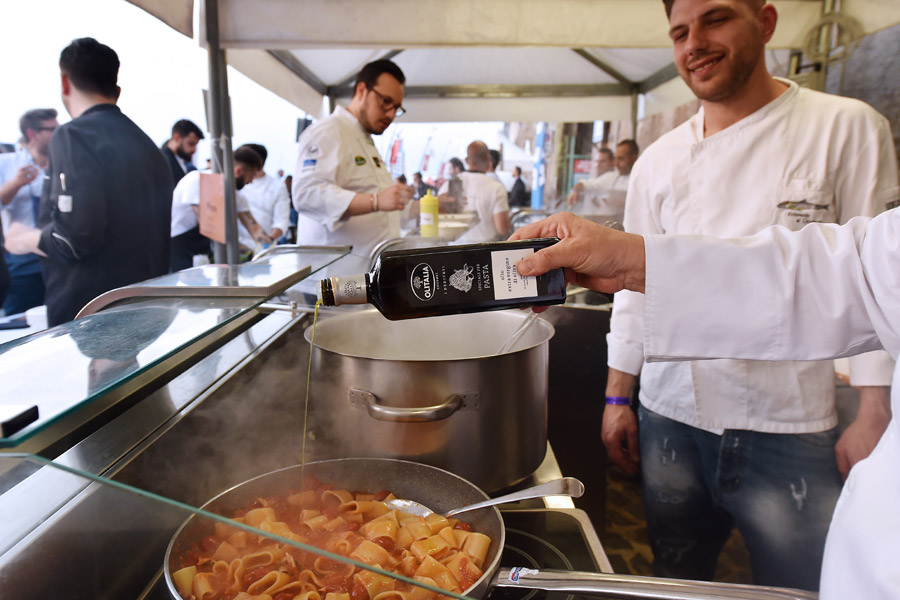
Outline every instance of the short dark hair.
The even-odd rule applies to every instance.
[[[114,50],[92,38],[87,37],[73,40],[60,54],[59,66],[62,73],[66,75],[73,85],[82,92],[98,94],[108,98],[118,98],[117,76],[120,63],[117,55]]]
[[[196,135],[200,140],[204,139],[204,135],[201,129],[193,122],[187,119],[180,119],[172,126],[172,134],[173,138],[176,133],[183,137],[186,137],[192,133]]]
[[[422,178],[422,176],[421,172],[415,172],[413,175],[413,177],[417,177]]]
[[[610,160],[614,160],[614,152],[610,149],[606,147],[604,147],[599,149],[599,153],[602,154],[606,154],[607,156]]]
[[[33,109],[28,111],[22,115],[19,121],[19,125],[23,138],[27,140],[27,129],[36,129],[41,126],[43,122],[57,117],[57,111],[52,108],[44,108],[42,109]]]
[[[629,150],[635,157],[639,155],[639,150],[638,146],[634,140],[630,139],[626,139],[618,142],[617,147],[622,146],[627,146]]]
[[[667,17],[671,18],[671,13],[675,0],[663,0],[667,16]],[[764,0],[750,0],[753,4],[753,5],[757,10],[763,6],[767,2]]]
[[[492,168],[496,169],[500,162],[501,156],[499,150],[489,150],[490,160]]]
[[[455,157],[454,157],[449,160],[449,161],[452,165],[462,172],[462,171],[466,171],[464,164],[459,158]]]
[[[263,161],[259,154],[252,148],[248,145],[243,145],[234,150],[233,156],[234,161],[255,169],[259,170],[263,168]]]
[[[516,165],[513,169],[513,171],[517,177],[521,176],[522,170],[521,172],[521,168],[517,166]]]
[[[370,89],[374,86],[378,78],[381,74],[386,73],[394,77],[401,85],[405,84],[405,77],[401,69],[392,61],[385,59],[381,59],[366,64],[361,71],[357,74],[354,89],[360,82],[364,82],[367,88]]]
[[[259,144],[252,143],[244,144],[244,146],[248,147],[255,151],[259,155],[262,160],[263,164],[267,161],[267,150],[263,145]]]

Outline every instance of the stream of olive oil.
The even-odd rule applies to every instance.
[[[317,300],[314,310],[314,314],[312,328],[310,338],[309,357],[304,408],[303,427],[303,435],[301,449],[301,466],[300,489],[303,490],[305,480],[304,473],[306,461],[306,444],[308,432],[308,418],[309,396],[314,343],[318,313],[321,300]]]

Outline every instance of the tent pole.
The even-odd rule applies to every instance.
[[[636,143],[638,135],[637,133],[638,123],[638,90],[636,85],[631,94],[631,116],[632,134],[632,138]]]
[[[219,46],[218,0],[204,0],[204,5],[208,58],[209,84],[209,108],[211,135],[211,148],[214,155],[213,172],[224,174],[224,209],[226,244],[214,243],[214,259],[217,264],[237,264],[239,260],[237,237],[237,219],[231,133],[231,116],[227,106],[228,91],[227,84],[227,72],[224,52]]]

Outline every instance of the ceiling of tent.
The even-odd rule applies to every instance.
[[[644,114],[659,112],[693,98],[672,65],[667,19],[660,0],[390,0],[375,3],[365,0],[219,0],[220,46],[225,49],[228,63],[258,83],[311,114],[321,116],[326,96],[343,103],[351,96],[353,77],[366,62],[387,56],[403,69],[407,78],[404,121],[560,121],[631,120],[637,94],[642,94]],[[802,48],[805,36],[821,16],[823,0],[774,0],[780,19],[770,49]],[[868,33],[900,22],[900,3],[896,0],[841,0],[841,9],[859,19]],[[193,0],[129,0],[188,36],[193,32]],[[770,63],[787,61],[787,50],[768,54]]]

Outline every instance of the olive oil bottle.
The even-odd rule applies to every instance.
[[[538,251],[559,241],[555,238],[538,239],[392,251],[383,253],[370,273],[347,276],[335,276],[319,282],[319,295],[323,305],[330,306],[371,303],[388,319],[395,320],[564,303],[566,296],[563,269],[556,269],[538,277],[524,277],[517,272],[516,263]]]

